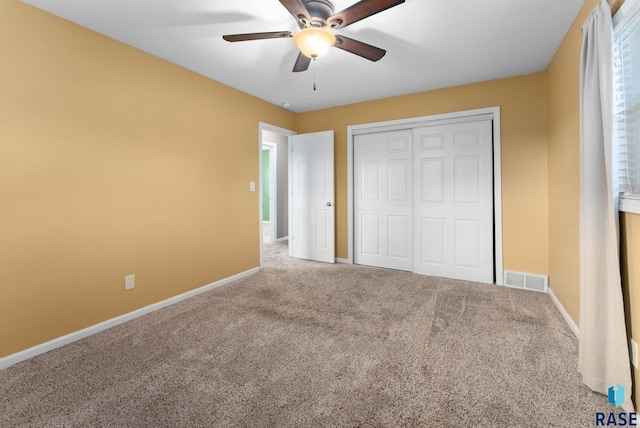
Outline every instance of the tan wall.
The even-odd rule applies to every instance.
[[[577,326],[579,322],[579,191],[580,169],[580,119],[579,94],[580,60],[582,37],[581,26],[600,0],[587,0],[568,32],[547,69],[548,127],[549,209],[549,285]],[[622,4],[622,0],[614,0],[614,11]]]
[[[627,330],[628,336],[634,339],[636,343],[640,343],[640,215],[625,213],[621,214],[622,270],[623,288],[625,299],[625,311],[627,323]],[[634,389],[633,396],[637,409],[638,401],[638,395],[640,392],[640,370],[636,369],[632,366]]]
[[[294,130],[296,115],[14,0],[0,1],[0,245],[0,353],[2,357],[259,265],[258,218],[258,192],[249,193],[249,181],[258,181],[258,121]],[[136,289],[123,292],[124,275],[136,274]]]
[[[549,285],[575,323],[579,324],[579,215],[580,145],[579,88],[579,75],[582,34],[581,26],[600,0],[587,0],[547,69],[549,184]],[[625,311],[627,318],[628,334],[637,341],[640,333],[640,215],[622,214],[621,219],[623,285],[625,296]],[[635,369],[634,378],[634,395],[636,404],[639,391],[640,373]],[[614,12],[623,4],[623,0],[613,0]]]
[[[248,181],[258,181],[257,122],[262,121],[303,133],[329,129],[336,131],[337,257],[347,258],[346,167],[346,127],[351,125],[495,106],[502,108],[504,268],[550,275],[550,285],[576,323],[579,315],[578,230],[579,131],[578,89],[581,24],[598,1],[588,0],[546,72],[364,103],[296,115],[33,8],[15,0],[0,1],[0,93],[0,268],[0,358],[43,342],[259,265],[258,220],[258,194],[248,192]],[[625,280],[629,312],[637,316],[638,264],[640,224],[634,216],[622,221],[628,261]],[[136,290],[123,292],[123,276],[136,273]],[[636,334],[640,329],[636,324],[630,324]]]
[[[306,113],[298,114],[297,131],[304,133],[331,129],[335,130],[336,190],[336,225],[337,257],[348,258],[347,213],[347,126],[375,122],[414,117],[495,106],[501,106],[503,220],[504,242],[504,267],[508,269],[546,275],[548,271],[547,187],[546,106],[546,84],[544,72],[529,75],[362,103]]]
[[[585,18],[586,5],[572,26],[547,70],[548,126],[549,212],[549,286],[577,325],[579,318],[579,263],[578,256],[579,226],[578,222],[580,169],[579,156],[579,71],[581,36],[580,27]]]

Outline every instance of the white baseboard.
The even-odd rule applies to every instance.
[[[336,263],[343,264],[351,264],[351,263],[348,259],[340,258],[336,258],[335,261]]]
[[[0,358],[0,371],[18,363],[29,359],[57,348],[71,343],[118,325],[158,310],[215,288],[231,282],[259,272],[259,268],[257,267],[232,276],[170,298],[147,306],[134,311],[94,325],[78,331],[65,335],[44,343],[10,355],[6,357]]]
[[[555,295],[552,289],[548,287],[548,293],[551,299],[556,306],[567,323],[577,338],[579,338],[579,328]]]

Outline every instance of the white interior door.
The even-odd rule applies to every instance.
[[[410,129],[371,134],[357,135],[354,141],[354,200],[356,216],[354,220],[355,242],[354,263],[409,271],[413,270],[412,231],[413,225],[412,146],[412,137]]]
[[[482,121],[418,128],[414,129],[414,158],[415,210],[414,271],[418,273],[489,283],[494,283],[493,208],[493,168],[492,121]]]
[[[295,135],[292,139],[292,232],[290,237],[293,257],[335,263],[335,210],[334,187],[334,131],[326,131],[317,133]]]

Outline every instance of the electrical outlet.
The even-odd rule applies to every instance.
[[[632,339],[630,339],[630,356],[632,365],[637,369],[638,367],[638,345],[636,341]]]
[[[133,274],[131,275],[129,275],[125,276],[125,291],[133,289],[135,286],[135,275]]]

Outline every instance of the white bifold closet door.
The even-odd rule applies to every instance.
[[[354,218],[356,250],[355,263],[409,271],[413,270],[412,231],[413,227],[412,144],[411,130],[404,130],[372,134],[357,135],[355,142],[354,196],[356,218]]]
[[[490,283],[494,283],[493,167],[492,120],[420,127],[410,130],[357,135],[354,141],[354,155],[355,263],[412,271],[417,273]]]
[[[425,127],[414,129],[414,180],[417,186],[415,209],[414,271],[418,273],[489,283],[494,283],[493,194],[493,176],[492,121],[484,121]]]

